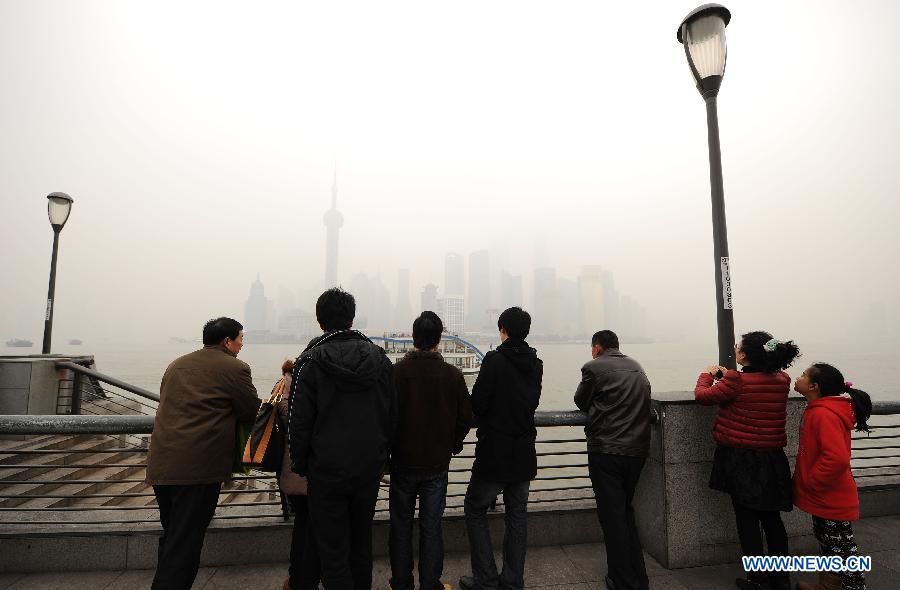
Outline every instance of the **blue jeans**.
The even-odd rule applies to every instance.
[[[440,580],[443,569],[444,548],[442,529],[442,519],[445,507],[448,482],[448,472],[444,471],[437,474],[397,473],[391,475],[389,497],[390,519],[389,547],[391,567],[391,587],[395,590],[410,590],[414,588],[412,539],[413,519],[417,496],[419,500],[419,588],[426,590],[441,590],[443,586]]]
[[[469,539],[472,570],[476,588],[494,589],[499,587],[511,590],[519,590],[524,588],[524,572],[527,536],[527,503],[530,485],[530,481],[511,483],[490,482],[472,478],[465,496],[464,508],[467,531]],[[487,516],[487,509],[500,492],[504,493],[505,531],[503,543],[503,562],[502,571],[499,576],[494,558]]]

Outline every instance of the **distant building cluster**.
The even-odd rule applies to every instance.
[[[626,337],[647,337],[646,310],[631,297],[617,293],[612,273],[596,265],[584,266],[575,279],[564,278],[541,256],[532,273],[530,299],[526,302],[523,275],[511,273],[489,250],[482,249],[469,253],[466,273],[466,257],[456,252],[447,252],[444,257],[444,285],[426,284],[419,289],[418,308],[412,303],[410,270],[401,268],[397,273],[396,293],[393,297],[379,274],[356,273],[344,287],[354,295],[357,305],[355,328],[372,333],[409,331],[414,315],[425,309],[435,311],[441,317],[448,332],[456,334],[494,334],[500,311],[513,306],[526,307],[532,316],[532,335],[545,338],[583,338],[602,328],[611,329]],[[300,341],[320,332],[309,302],[298,307],[294,294],[284,286],[279,293],[277,313],[273,301],[266,297],[263,284],[258,276],[251,286],[245,309],[245,332],[250,340],[276,342]],[[337,179],[336,166],[330,206],[322,219],[326,228],[324,287],[338,286],[338,255],[339,233],[344,221],[343,215],[337,208]]]

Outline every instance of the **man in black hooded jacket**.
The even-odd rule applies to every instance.
[[[485,356],[472,391],[471,402],[477,425],[477,442],[471,480],[464,500],[464,509],[471,554],[472,575],[460,578],[460,585],[464,590],[501,587],[512,590],[524,588],[524,570],[526,550],[527,505],[530,483],[537,471],[534,416],[540,400],[543,366],[535,350],[524,341],[530,331],[531,316],[518,306],[503,311],[498,320],[501,342],[499,347]],[[502,572],[498,575],[493,553],[487,518],[488,507],[501,491],[504,499],[505,523]]]
[[[325,334],[311,342],[295,363],[289,409],[289,434],[293,471],[307,476],[310,515],[321,561],[323,582],[327,589],[370,589],[372,582],[372,524],[381,476],[389,459],[391,443],[397,424],[397,396],[393,380],[392,364],[382,349],[359,332],[350,329],[355,313],[355,302],[351,294],[336,288],[323,292],[316,304],[317,320]]]

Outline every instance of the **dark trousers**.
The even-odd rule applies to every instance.
[[[448,482],[448,471],[436,474],[394,473],[390,479],[390,524],[389,545],[391,568],[391,587],[395,590],[410,590],[414,589],[412,539],[413,521],[417,496],[419,501],[419,588],[423,590],[441,590],[443,586],[440,580],[443,570],[444,546],[443,542],[442,519],[445,508]]]
[[[524,588],[524,572],[527,536],[527,503],[530,485],[530,481],[511,483],[491,482],[473,478],[468,487],[464,502],[465,521],[469,540],[472,571],[476,589],[484,588],[491,589],[501,587],[511,590],[519,590]],[[494,557],[487,517],[487,512],[490,505],[502,491],[503,495],[505,512],[505,530],[503,544],[503,561],[502,572],[498,575]]]
[[[649,586],[641,543],[635,522],[635,512],[631,502],[646,458],[600,453],[589,453],[589,472],[595,497],[598,516],[603,533],[606,550],[609,575],[616,590],[647,590]]]
[[[290,589],[295,590],[314,590],[318,585],[320,578],[320,566],[318,552],[310,520],[308,498],[304,495],[288,495],[287,498],[294,513],[289,569]]]
[[[749,508],[733,503],[738,534],[744,556],[757,556],[766,555],[761,529],[765,532],[766,545],[768,546],[768,555],[789,555],[788,537],[779,511],[762,511]]]
[[[328,590],[370,589],[372,584],[372,524],[379,486],[379,477],[366,482],[352,479],[337,482],[319,480],[311,473],[308,482],[309,509],[320,560],[323,585]]]
[[[192,485],[154,485],[153,489],[158,504],[163,532],[159,540],[157,569],[152,583],[152,590],[190,590],[197,573],[206,530],[214,514],[220,491],[221,483]]]

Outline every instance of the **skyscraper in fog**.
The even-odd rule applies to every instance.
[[[465,291],[464,259],[461,255],[454,253],[447,253],[445,259],[445,276],[444,293],[448,295],[456,295],[465,296]]]
[[[488,323],[488,311],[491,306],[491,287],[490,256],[488,250],[480,250],[470,254],[469,263],[468,297],[466,303],[468,310],[466,324],[469,330],[482,330]]]
[[[245,305],[244,323],[246,332],[263,331],[267,329],[267,313],[269,309],[269,301],[265,296],[264,287],[258,274],[256,279],[251,285],[250,292]]]
[[[543,267],[534,270],[534,292],[533,307],[531,311],[533,332],[539,335],[560,335],[560,299],[557,287],[557,280],[556,269]]]
[[[500,272],[500,289],[499,308],[502,310],[515,306],[521,307],[524,305],[523,298],[522,275],[517,275],[513,276],[508,271],[504,270]]]
[[[465,328],[465,303],[463,295],[456,295],[446,294],[438,300],[439,308],[438,314],[444,325],[445,331],[453,334],[462,334]]]
[[[438,287],[432,283],[424,286],[421,296],[421,302],[420,311],[432,311],[439,314],[440,311],[438,305]]]
[[[339,231],[343,224],[343,215],[336,209],[337,190],[336,163],[335,165],[332,192],[332,207],[325,213],[323,221],[326,227],[326,254],[325,287],[329,289],[338,285],[337,273],[338,271],[338,245]]]
[[[604,299],[604,280],[602,268],[598,266],[583,266],[578,279],[578,328],[576,333],[581,336],[590,335],[599,330],[607,328],[605,315],[606,303]]]

